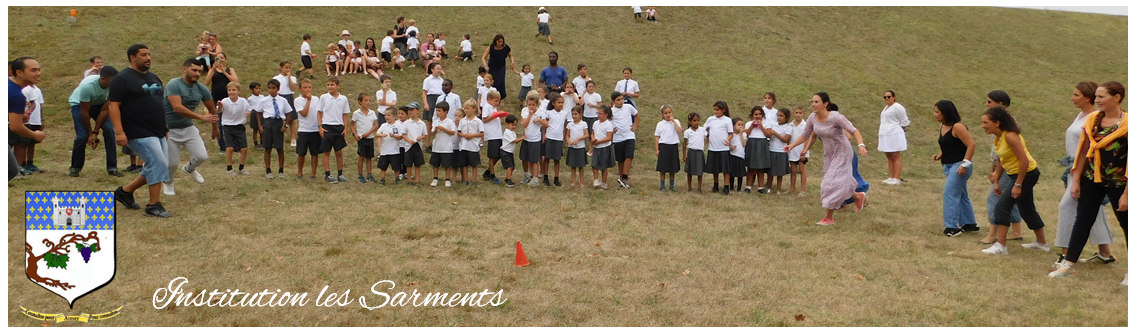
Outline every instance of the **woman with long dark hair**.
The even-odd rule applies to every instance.
[[[989,222],[993,225],[989,232],[980,242],[986,244],[993,244],[997,239],[997,230],[995,224],[995,208],[998,202],[999,196],[995,191],[996,185],[1002,189],[1009,189],[1013,187],[1012,180],[1005,174],[1005,170],[1001,176],[995,174],[996,168],[999,164],[999,158],[993,147],[990,153],[991,161],[990,173],[988,178],[992,185],[986,198],[986,206]],[[988,93],[984,107],[989,108],[1000,106],[1007,110],[1011,104],[1011,99],[1005,91],[1001,90],[995,90]],[[1022,240],[1021,232],[1022,222],[1022,218],[1017,205],[1011,207],[1010,217],[1011,227],[1009,240]],[[979,227],[963,226],[965,232],[979,231]]]
[[[944,236],[953,237],[962,234],[964,226],[970,226],[969,232],[978,230],[973,207],[967,191],[967,183],[974,169],[971,159],[974,153],[976,145],[971,136],[966,125],[961,122],[961,118],[954,104],[948,100],[941,100],[934,105],[934,118],[940,123],[938,135],[938,143],[941,151],[932,157],[933,161],[938,161],[942,164],[945,181],[943,193],[943,218],[945,228],[943,232]]]
[[[1057,269],[1050,273],[1049,277],[1064,277],[1074,274],[1073,267],[1081,252],[1088,238],[1103,198],[1109,198],[1119,224],[1127,236],[1127,202],[1128,196],[1127,171],[1127,113],[1119,108],[1125,96],[1125,87],[1117,82],[1108,82],[1097,88],[1095,96],[1099,111],[1087,116],[1070,180],[1071,196],[1078,201],[1078,209],[1068,252],[1063,262],[1059,264]],[[1128,274],[1120,285],[1127,286]]]
[[[1050,249],[1046,242],[1044,229],[1045,224],[1036,210],[1032,188],[1037,184],[1040,174],[1035,160],[1026,148],[1025,141],[1021,136],[1021,130],[1014,118],[1000,105],[987,110],[982,116],[982,127],[988,135],[994,135],[994,147],[1000,163],[996,167],[994,185],[994,193],[999,196],[995,209],[996,242],[990,247],[983,250],[984,253],[1002,255],[1009,254],[1006,246],[1007,234],[1010,227],[1010,213],[1013,206],[1018,206],[1023,219],[1036,236],[1036,242],[1022,244],[1024,248],[1046,251]],[[1004,171],[1014,183],[1011,189],[1003,189],[998,183]]]
[[[507,58],[509,61],[509,68],[515,71],[513,58],[510,47],[506,44],[502,34],[497,34],[485,51],[482,58],[483,64],[494,79],[493,87],[500,93],[502,99],[507,98],[506,85],[507,81],[505,67]]]
[[[865,194],[854,192],[859,184],[853,175],[851,168],[854,153],[845,132],[851,132],[858,143],[857,153],[863,155],[867,154],[861,133],[839,112],[826,110],[831,100],[826,92],[819,92],[813,96],[811,101],[813,112],[808,118],[803,136],[786,147],[785,151],[789,152],[796,146],[801,145],[815,134],[825,143],[824,148],[823,179],[820,192],[822,205],[827,211],[826,216],[816,224],[829,226],[835,224],[833,217],[833,212],[841,208],[846,199],[854,198],[858,213],[863,207]]]

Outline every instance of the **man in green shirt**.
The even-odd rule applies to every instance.
[[[208,159],[208,153],[198,129],[194,124],[193,119],[215,124],[218,118],[216,109],[210,90],[203,84],[198,81],[204,68],[201,59],[189,58],[183,64],[183,76],[171,80],[167,83],[165,93],[165,111],[166,123],[169,129],[167,135],[167,155],[170,180],[163,183],[163,195],[175,195],[173,177],[178,169],[192,177],[194,181],[200,184],[204,183],[204,179],[196,169],[202,163]],[[190,160],[186,165],[180,166],[180,152],[179,147],[183,147],[190,153]],[[198,105],[204,101],[207,114],[201,114],[194,112]],[[217,138],[218,130],[215,126],[212,130],[213,138]]]
[[[117,168],[117,156],[115,146],[113,125],[110,121],[106,112],[106,102],[111,81],[118,73],[117,69],[111,66],[104,66],[97,75],[84,78],[77,88],[75,88],[68,101],[71,109],[76,137],[73,144],[70,170],[69,175],[77,178],[85,163],[85,146],[89,145],[93,149],[97,148],[99,131],[103,131],[104,147],[106,155],[107,174],[118,177],[124,176]],[[99,127],[92,127],[91,120],[95,118],[95,124]]]

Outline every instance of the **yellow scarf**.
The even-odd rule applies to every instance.
[[[1079,141],[1079,147],[1088,140],[1089,142],[1089,149],[1086,156],[1087,159],[1093,159],[1094,165],[1094,183],[1102,183],[1101,172],[1100,151],[1110,145],[1117,139],[1123,136],[1127,136],[1127,113],[1123,112],[1118,125],[1118,129],[1100,141],[1094,140],[1094,129],[1097,124],[1097,119],[1098,115],[1102,111],[1096,111],[1087,116],[1086,121],[1083,128],[1084,132]],[[1128,169],[1126,169],[1126,177],[1128,177]]]

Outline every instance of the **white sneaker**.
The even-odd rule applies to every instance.
[[[239,174],[244,175],[248,175],[251,173],[247,170],[239,170]]]
[[[1128,274],[1126,274],[1125,278],[1118,284],[1121,286],[1128,286]]]
[[[294,138],[292,141],[291,139],[291,147],[295,147],[297,146],[297,142]]]
[[[284,179],[286,178],[286,175],[282,172],[278,172],[277,177],[277,178]]]
[[[234,170],[227,170],[227,174],[231,176],[233,176],[237,175],[237,172]]]
[[[438,185],[438,180],[434,178],[430,184],[431,187],[437,187]]]
[[[191,176],[195,182],[199,184],[203,184],[205,181],[203,177],[197,170],[191,171],[187,170],[188,166],[188,164],[185,166],[183,166],[183,171]]]
[[[175,189],[173,183],[171,182],[163,182],[162,185],[162,191],[164,195],[172,196],[176,195]]]
[[[274,179],[274,177],[272,173],[270,172],[271,173],[266,173],[266,178],[269,179]]]
[[[449,187],[448,188],[452,185],[450,180],[446,180],[445,183],[445,187]]]
[[[1051,249],[1049,245],[1036,242],[1030,242],[1032,243],[1022,244],[1023,248],[1043,251],[1048,253]]]
[[[995,241],[992,246],[981,251],[986,254],[999,255],[1008,255],[1008,249],[1004,246]]]
[[[1070,263],[1064,261],[1058,265],[1056,270],[1052,271],[1047,276],[1051,278],[1056,278],[1069,277],[1075,274],[1075,272],[1070,264]]]
[[[594,182],[592,183],[593,187],[598,188],[602,185],[598,179],[594,179]]]
[[[893,178],[889,178],[881,182],[884,183],[884,184],[892,186],[896,186],[901,184],[901,182],[899,179]]]

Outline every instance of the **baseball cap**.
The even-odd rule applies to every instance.
[[[411,109],[422,109],[421,105],[417,102],[410,102],[411,103],[407,104],[407,107]]]

